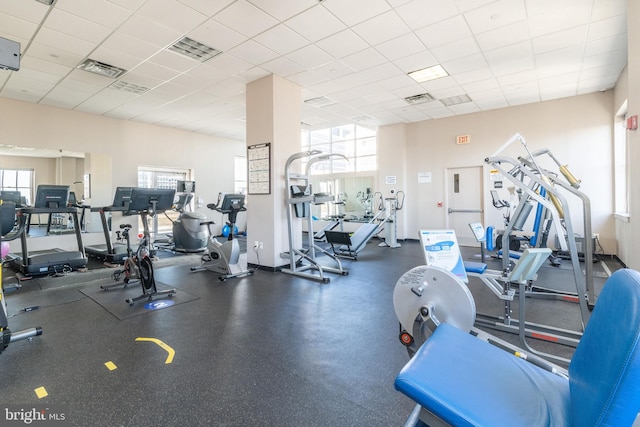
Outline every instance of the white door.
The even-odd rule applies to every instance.
[[[482,197],[483,191],[482,168],[480,165],[475,167],[453,168],[447,169],[447,228],[455,230],[458,242],[462,246],[479,246],[479,245],[469,225],[471,223],[482,223]]]

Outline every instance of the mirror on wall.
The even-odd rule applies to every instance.
[[[2,172],[1,181],[3,189],[15,189],[20,191],[23,201],[28,205],[33,205],[38,185],[47,184],[69,185],[71,193],[70,201],[75,200],[77,205],[81,205],[84,195],[84,181],[85,153],[53,149],[45,149],[19,146],[10,144],[0,144],[0,163]],[[30,237],[35,237],[69,232],[73,233],[73,224],[69,224],[70,219],[63,214],[39,215],[32,215],[29,230]],[[82,215],[83,211],[79,208],[79,218],[86,219],[87,215]]]
[[[313,206],[312,210],[315,217],[319,219],[324,220],[336,215],[344,215],[345,221],[360,222],[367,222],[372,218],[373,210],[373,202],[375,177],[369,176],[331,177],[319,175],[314,177],[311,181],[314,193],[327,193],[333,195],[333,201]]]

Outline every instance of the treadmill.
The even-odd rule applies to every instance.
[[[117,187],[112,206],[93,208],[90,211],[99,213],[106,244],[91,245],[84,247],[88,256],[107,262],[117,264],[121,264],[127,256],[127,248],[125,243],[112,242],[110,232],[109,223],[106,216],[106,212],[128,212],[131,197],[132,187]]]
[[[43,214],[48,214],[50,223],[52,214],[60,214],[71,215],[78,247],[78,251],[69,251],[56,248],[29,254],[27,242],[27,227],[25,226],[21,235],[22,256],[14,259],[13,263],[20,273],[28,276],[52,274],[86,267],[87,261],[84,250],[78,218],[77,208],[68,206],[69,192],[69,186],[61,185],[38,185],[34,207],[24,207],[20,209],[21,213],[20,220],[25,222],[21,225],[30,224],[32,215]]]

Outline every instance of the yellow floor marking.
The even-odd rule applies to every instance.
[[[45,397],[48,396],[48,392],[46,390],[44,386],[37,388],[34,390],[38,398],[40,398],[40,399]]]
[[[104,364],[110,371],[117,369],[117,367],[113,362],[109,361]]]
[[[139,341],[143,341],[152,342],[156,344],[168,352],[168,356],[165,362],[165,364],[171,364],[175,355],[175,351],[172,348],[162,341],[158,339],[154,338],[147,338],[139,337],[134,340]]]

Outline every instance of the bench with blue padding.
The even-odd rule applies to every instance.
[[[425,410],[446,423],[456,426],[632,426],[640,408],[640,272],[624,269],[616,272],[608,279],[598,299],[588,324],[568,368],[568,378],[550,372],[515,356],[448,324],[439,325],[431,337],[421,347],[396,378],[395,387],[420,405]]]

